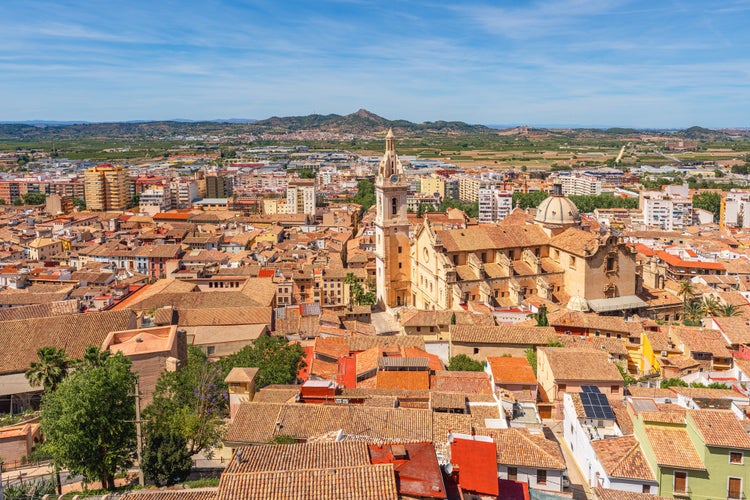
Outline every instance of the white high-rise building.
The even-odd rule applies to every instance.
[[[302,214],[315,215],[316,207],[316,196],[315,183],[314,179],[295,179],[289,181],[287,188],[286,205],[288,214]]]
[[[692,225],[693,215],[693,208],[692,199],[689,195],[687,184],[683,186],[665,186],[664,191],[642,191],[640,195],[639,207],[643,215],[643,222],[645,226],[670,231],[687,227]]]
[[[741,228],[746,229],[750,228],[750,191],[743,191],[733,190],[725,194],[724,224],[730,227]]]
[[[570,173],[566,172],[556,176],[555,183],[562,184],[562,193],[566,196],[574,195],[578,196],[589,195],[599,195],[602,191],[602,185],[601,180],[590,174],[574,172]]]
[[[478,218],[478,222],[482,224],[496,222],[502,220],[510,214],[513,208],[512,203],[512,192],[502,190],[495,187],[484,187],[479,189]]]

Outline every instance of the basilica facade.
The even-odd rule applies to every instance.
[[[386,307],[410,306],[420,309],[460,309],[470,302],[482,302],[492,306],[520,305],[524,300],[538,298],[560,304],[574,310],[604,312],[639,308],[645,304],[636,296],[636,269],[635,252],[619,236],[606,231],[592,231],[583,226],[577,209],[556,185],[553,194],[541,203],[533,217],[518,209],[500,223],[489,225],[470,225],[456,229],[433,227],[428,216],[416,227],[410,238],[406,212],[407,187],[402,166],[395,152],[395,139],[390,131],[386,140],[386,153],[381,161],[376,184],[376,251],[378,299]]]

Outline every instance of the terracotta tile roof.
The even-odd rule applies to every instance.
[[[615,415],[617,423],[624,435],[629,435],[633,434],[633,422],[631,414],[627,410],[625,402],[620,399],[616,400],[613,398],[609,398],[610,405]]]
[[[283,445],[263,445],[240,447],[241,453],[241,464],[237,459],[236,453],[224,473],[241,473],[271,471],[285,471],[334,467],[345,467],[365,465],[370,465],[370,460],[367,444],[363,442],[349,441],[339,442],[303,443]]]
[[[602,381],[623,383],[623,379],[615,364],[610,361],[609,353],[599,351],[562,348],[553,348],[545,347],[538,350],[545,355],[539,357],[539,363],[546,359],[555,380],[560,381]]]
[[[399,439],[418,440],[432,440],[432,423],[430,411],[418,409],[369,407],[354,405],[338,405],[276,404],[251,402],[242,404],[228,429],[226,442],[243,444],[266,443],[275,435],[290,435],[299,438],[306,438],[341,429],[345,434],[364,436],[377,440]]]
[[[383,346],[398,345],[408,347],[416,347],[421,349],[425,348],[424,337],[415,335],[399,335],[395,336],[380,336],[376,337],[356,336],[347,337],[350,352],[364,351],[376,346]]]
[[[521,384],[532,385],[537,384],[537,380],[533,370],[526,358],[518,357],[509,357],[489,356],[487,360],[493,375],[496,384]]]
[[[292,402],[300,390],[300,386],[280,387],[267,386],[254,393],[253,402],[262,403],[283,403]]]
[[[203,488],[199,489],[160,490],[149,491],[148,489],[132,492],[128,492],[119,498],[123,500],[218,500],[218,490],[215,488]]]
[[[381,389],[428,390],[430,385],[429,371],[381,371],[376,374],[376,388]]]
[[[161,293],[150,296],[141,300],[136,300],[130,303],[129,308],[135,310],[140,311],[167,306],[171,306],[178,310],[201,309],[238,308],[245,308],[266,307],[252,298],[238,291],[222,292],[214,292]]]
[[[26,319],[0,322],[0,361],[0,374],[25,372],[32,361],[37,361],[37,349],[46,346],[53,346],[64,349],[70,358],[80,358],[88,345],[100,346],[110,332],[130,329],[135,327],[135,314],[131,311],[106,311],[102,312]]]
[[[608,476],[628,479],[648,481],[655,481],[655,478],[642,451],[638,442],[633,436],[596,440],[590,443]]]
[[[686,429],[680,428],[646,425],[644,431],[657,462],[661,466],[677,468],[682,468],[704,470],[706,469],[699,455],[693,446]]]
[[[563,335],[559,335],[558,340],[566,347],[571,349],[603,351],[616,356],[622,357],[627,356],[628,351],[623,340],[615,337],[593,336]]]
[[[628,392],[634,397],[661,398],[665,398],[670,399],[675,397],[675,394],[669,389],[653,388],[643,387],[632,385],[628,387]]]
[[[77,300],[62,300],[64,301],[48,302],[25,306],[15,307],[4,309],[0,309],[0,321],[6,321],[45,317],[73,314],[79,313],[79,305]]]
[[[182,309],[177,311],[178,321],[178,325],[183,327],[202,326],[220,326],[241,325],[260,324],[271,325],[272,311],[271,307],[218,307],[214,308],[190,309]],[[214,292],[218,294],[223,292]]]
[[[645,422],[672,424],[685,424],[685,411],[676,411],[660,410],[658,411],[644,411],[639,414],[640,418]]]
[[[290,500],[294,499],[305,500],[314,498],[321,500],[338,500],[346,498],[362,500],[375,500],[398,499],[395,474],[393,464],[379,464],[350,467],[342,467],[285,471],[260,472],[237,474],[223,474],[219,486],[219,497],[223,500]]]
[[[467,405],[466,396],[464,393],[456,392],[444,392],[430,391],[430,408],[434,410],[437,409],[452,409],[450,410],[458,409],[465,410]]]
[[[701,436],[706,445],[719,447],[730,448],[750,449],[750,437],[740,422],[732,411],[712,410],[688,410],[687,416]]]
[[[629,324],[638,325],[638,323],[632,322],[626,322],[623,318],[612,316],[600,316],[596,314],[586,313],[574,311],[562,310],[558,313],[554,313],[549,315],[548,319],[550,326],[558,326],[563,327],[567,326],[580,327],[592,330],[599,330],[603,333],[608,332],[622,333],[629,332],[630,328]]]
[[[460,325],[451,325],[450,330],[451,342],[456,343],[475,343],[498,344],[525,345],[544,345],[552,338],[556,339],[557,335],[555,329],[551,327],[513,326],[482,326]]]
[[[524,428],[512,428],[508,429],[483,429],[481,433],[492,437],[496,443],[498,464],[513,466],[527,467],[562,470],[566,469],[566,464],[558,443],[548,439],[542,434],[533,434]]]
[[[228,427],[225,442],[230,443],[255,444],[269,443],[274,436],[275,424],[284,405],[277,403],[253,402],[251,403],[245,403],[240,405],[233,421]]]
[[[643,493],[620,490],[608,489],[597,487],[593,489],[596,500],[666,500],[666,497],[657,496],[649,493]]]
[[[500,412],[497,404],[489,405],[479,405],[473,404],[469,406],[470,416],[472,420],[472,424],[475,429],[487,427],[486,419],[492,419],[496,420],[501,418]]]
[[[750,322],[747,318],[741,317],[712,317],[711,319],[716,323],[721,331],[731,344],[750,344]]]
[[[584,257],[596,253],[599,246],[598,234],[575,228],[570,228],[553,237],[550,241],[550,246],[554,247],[573,254]]]
[[[690,388],[692,387],[675,387],[677,386],[669,388],[675,393],[690,398],[715,399],[729,398],[730,399],[747,399],[742,395],[730,389]]]
[[[431,378],[430,390],[441,392],[460,392],[466,394],[492,394],[493,392],[490,382],[489,375],[484,372],[437,371]]]
[[[0,291],[0,305],[12,307],[15,306],[25,306],[39,304],[46,304],[52,302],[65,301],[73,290],[73,285],[61,287],[62,286],[49,286],[35,285],[29,288],[19,291],[11,289],[7,289]]]
[[[447,442],[448,434],[450,432],[465,434],[471,434],[472,430],[472,420],[470,415],[457,413],[432,412],[432,421],[433,441],[437,443],[443,442]]]
[[[537,224],[525,224],[519,225],[476,226],[463,229],[441,230],[435,232],[447,252],[476,251],[489,249],[531,247],[543,245],[549,243],[549,237]]]
[[[697,352],[702,353],[710,353],[712,356],[722,358],[731,358],[732,356],[725,339],[719,331],[700,327],[670,326],[669,332],[673,339],[673,342],[677,345],[683,344],[685,354],[689,354]]]

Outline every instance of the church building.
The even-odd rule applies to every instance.
[[[646,304],[636,296],[636,270],[635,251],[619,236],[608,231],[592,231],[583,226],[576,205],[562,194],[561,186],[556,185],[554,193],[539,205],[533,218],[518,208],[498,224],[475,225],[457,229],[434,229],[427,217],[416,227],[410,241],[406,210],[407,187],[402,166],[395,152],[395,139],[389,130],[386,140],[386,153],[381,161],[376,184],[376,242],[377,284],[379,303],[389,307],[407,305],[420,309],[460,309],[471,301],[484,302],[491,306],[512,306],[537,297],[580,311],[608,312],[638,309]]]

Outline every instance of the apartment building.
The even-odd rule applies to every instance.
[[[316,207],[316,196],[315,183],[314,179],[293,179],[288,182],[287,188],[286,205],[287,213],[294,214],[302,214],[315,215]]]
[[[233,179],[229,177],[215,175],[213,176],[206,176],[205,180],[206,188],[206,198],[218,199],[219,198],[228,198],[232,196],[233,192]]]
[[[574,195],[578,196],[587,195],[599,195],[602,191],[602,184],[600,179],[592,175],[586,173],[570,172],[560,173],[556,178],[555,183],[561,184],[563,195],[567,196]]]
[[[114,166],[107,163],[89,168],[84,174],[85,199],[88,209],[95,211],[122,210],[127,208],[131,199],[129,174],[127,169],[121,166]]]
[[[692,225],[693,213],[692,199],[689,194],[687,185],[681,186],[665,186],[664,191],[644,191],[640,193],[639,208],[643,215],[643,221],[645,226],[668,231],[684,228]]]
[[[483,224],[496,222],[502,220],[510,214],[513,209],[512,192],[493,187],[488,188],[480,188],[478,199],[478,223]]]
[[[723,213],[724,219],[723,223],[727,226],[746,229],[750,227],[750,191],[732,190],[725,194],[725,204]]]

